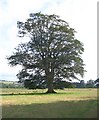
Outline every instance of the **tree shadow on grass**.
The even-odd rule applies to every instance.
[[[90,119],[91,120],[91,118],[98,118],[97,117],[97,101],[95,100],[84,100],[82,101],[61,101],[49,103],[34,103],[26,105],[22,104],[24,105],[6,105],[2,106],[2,117],[4,118],[90,118]],[[78,119],[80,120],[82,119]]]
[[[4,94],[0,94],[0,96],[12,96],[15,95],[13,96],[22,95],[45,95],[45,93],[15,93],[11,92],[13,93]]]
[[[5,94],[0,94],[0,96],[11,96],[16,95],[14,96],[21,95],[50,95],[55,94],[53,95],[58,94],[58,95],[65,94],[75,94],[73,93],[67,92],[63,93],[65,92],[61,93],[57,93],[59,92],[53,93],[48,93],[44,92],[40,93],[41,92],[37,93],[35,92],[27,93],[29,92],[24,93],[20,92],[19,93],[13,92]]]

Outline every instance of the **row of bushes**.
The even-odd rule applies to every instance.
[[[77,82],[72,83],[70,82],[62,81],[58,81],[53,83],[54,89],[58,89],[71,88],[95,88],[99,87],[98,84],[93,83],[95,82],[90,82],[84,83],[84,81],[79,82],[81,83]],[[27,79],[24,83],[25,88],[32,89],[38,89],[36,88],[40,89],[47,88],[47,86],[46,82],[36,84],[38,83],[33,81],[28,80]]]
[[[28,80],[23,83],[25,84],[19,83],[16,84],[15,82],[12,83],[8,82],[10,83],[2,82],[0,84],[0,88],[23,88],[24,87],[30,89],[40,89],[47,88],[47,84],[45,82],[37,84],[36,82],[32,82]],[[99,84],[89,83],[79,82],[81,83],[76,82],[72,83],[64,81],[58,81],[53,84],[54,85],[54,89],[58,89],[71,88],[97,88],[98,87],[99,89]]]

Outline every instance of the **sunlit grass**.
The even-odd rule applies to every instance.
[[[19,89],[3,89],[2,94],[5,95],[2,99],[4,100],[2,102],[3,106],[5,104],[24,104],[39,103],[48,103],[62,100],[63,101],[81,100],[96,99],[97,99],[97,90],[95,89],[70,89],[60,90],[56,90],[57,92],[57,94],[42,94],[47,90],[35,90]],[[6,96],[5,94],[6,92]],[[17,99],[18,97],[18,101]],[[28,100],[29,98],[29,102]],[[29,94],[30,93],[32,94]],[[37,93],[39,94],[36,94]]]

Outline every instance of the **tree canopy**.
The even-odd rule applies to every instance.
[[[22,81],[28,80],[34,82],[41,83],[45,82],[47,83],[48,91],[46,92],[50,93],[54,92],[53,87],[53,83],[54,81],[67,79],[70,80],[74,79],[78,79],[79,74],[82,78],[85,72],[84,68],[84,64],[81,55],[84,51],[83,45],[80,41],[75,38],[75,35],[76,31],[72,28],[71,28],[67,22],[63,20],[58,16],[53,14],[54,15],[48,15],[40,13],[31,13],[28,19],[24,22],[17,21],[17,26],[19,30],[18,33],[19,37],[20,37],[24,38],[25,36],[30,38],[29,42],[24,43],[20,43],[13,54],[7,58],[11,66],[21,65],[22,69],[17,75],[17,76],[21,82]]]

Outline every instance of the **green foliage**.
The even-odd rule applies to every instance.
[[[29,81],[31,80],[25,80],[24,83],[24,87],[30,89],[43,89],[47,88],[47,84],[46,81],[45,81],[41,82],[43,81],[40,82],[37,80],[34,81],[34,80]],[[60,81],[58,80],[53,83],[54,89],[58,89],[71,88],[75,88],[75,85],[69,82],[64,81]]]
[[[47,88],[46,82],[41,80],[41,82],[37,80],[25,80],[24,83],[24,87],[25,87],[29,89],[42,89]]]
[[[99,88],[99,78],[95,80],[96,87]]]
[[[45,80],[47,83],[49,89],[52,90],[53,88],[53,82],[59,79],[69,79],[67,80],[78,79],[76,75],[80,75],[83,77],[85,71],[84,68],[83,60],[81,59],[81,55],[84,51],[83,45],[80,41],[75,38],[75,31],[72,27],[71,29],[69,25],[66,21],[60,19],[59,16],[52,14],[54,15],[45,15],[41,13],[34,13],[36,14],[31,13],[29,17],[26,21],[27,22],[22,22],[18,21],[17,24],[19,31],[18,33],[19,37],[23,37],[27,36],[31,39],[26,43],[21,43],[16,49],[15,47],[15,52],[10,56],[7,58],[11,66],[21,65],[23,69],[17,74],[17,76],[21,82],[25,81],[26,80],[34,81],[36,80],[41,81]]]
[[[63,81],[56,81],[54,84],[54,88],[57,89],[72,88],[75,88],[75,85],[69,82]]]
[[[87,80],[86,87],[89,88],[94,88],[95,86],[95,82],[93,80],[89,80],[88,82]]]

